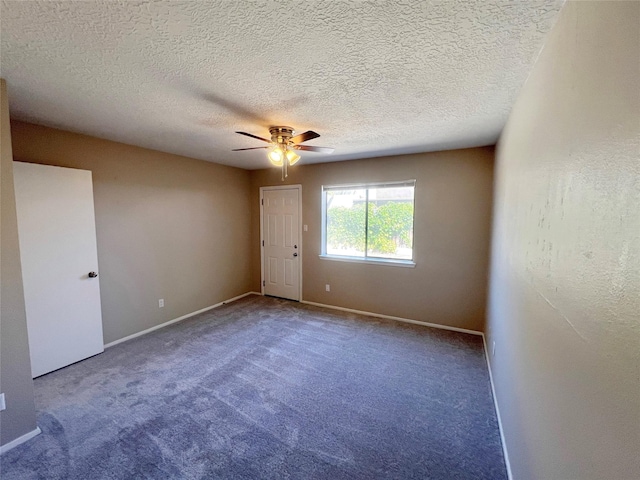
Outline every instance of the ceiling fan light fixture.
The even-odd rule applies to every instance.
[[[280,147],[278,146],[274,146],[269,149],[268,153],[268,157],[271,163],[275,166],[281,166],[283,165],[284,155]]]
[[[293,166],[294,165],[299,161],[301,157],[294,151],[290,149],[289,148],[286,152],[286,157],[289,163],[289,165]]]
[[[234,151],[261,149],[267,149],[267,156],[272,165],[282,168],[282,181],[288,176],[288,167],[296,164],[301,158],[295,150],[300,150],[324,153],[332,153],[334,148],[303,145],[301,143],[321,137],[318,133],[310,130],[296,135],[292,127],[284,126],[273,126],[268,129],[271,135],[271,140],[245,132],[237,131],[236,133],[266,142],[270,146],[264,147],[234,149]]]

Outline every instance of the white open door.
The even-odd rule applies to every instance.
[[[263,294],[300,301],[301,297],[301,255],[300,232],[300,186],[285,187],[262,188],[262,205],[263,275]]]
[[[104,350],[101,312],[99,280],[95,275],[98,271],[92,176],[90,171],[25,163],[13,162],[19,239],[22,266],[27,323],[33,378],[99,353]]]

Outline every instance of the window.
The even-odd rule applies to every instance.
[[[413,233],[415,180],[401,182],[378,184],[334,186],[323,186],[323,228],[322,257],[352,261],[367,261],[413,265]]]

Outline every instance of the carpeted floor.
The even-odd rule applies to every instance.
[[[109,349],[101,354],[35,380],[38,423],[44,433],[0,457],[1,480],[54,479],[261,479],[507,479],[481,337],[404,324],[313,307],[293,302],[254,295]]]

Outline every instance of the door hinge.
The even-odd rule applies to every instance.
[[[264,199],[261,199],[261,204],[264,205]]]
[[[263,287],[265,286],[265,283],[264,279],[262,283]]]
[[[262,246],[264,246],[264,240],[262,240]]]

